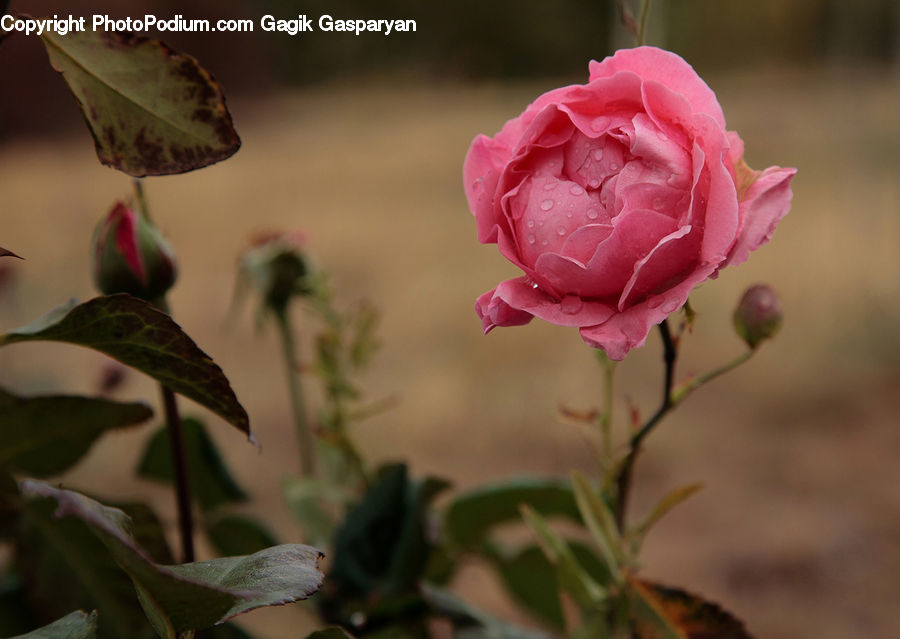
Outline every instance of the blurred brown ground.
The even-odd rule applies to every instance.
[[[751,167],[797,166],[793,209],[768,245],[691,296],[699,317],[679,359],[679,377],[703,371],[741,352],[730,326],[730,311],[746,285],[765,280],[783,295],[786,322],[781,334],[744,367],[698,392],[652,436],[637,469],[635,516],[675,486],[702,480],[707,488],[664,520],[650,536],[645,553],[646,576],[704,594],[741,616],[758,638],[891,639],[900,633],[897,595],[900,590],[900,224],[900,98],[896,73],[838,67],[707,77],[723,105],[730,127],[742,133]],[[492,246],[479,246],[462,191],[461,162],[473,135],[494,132],[549,84],[437,86],[331,85],[260,100],[240,96],[230,102],[244,146],[233,159],[193,174],[146,181],[155,218],[178,249],[183,274],[171,298],[177,320],[227,372],[263,446],[261,455],[229,426],[208,415],[213,432],[254,500],[251,505],[289,542],[299,537],[280,497],[279,480],[298,466],[275,336],[255,334],[249,312],[227,325],[236,256],[254,230],[304,227],[317,262],[330,271],[342,304],[368,299],[381,308],[381,349],[364,381],[369,399],[399,395],[398,406],[357,426],[356,435],[371,460],[409,459],[415,472],[443,475],[462,488],[516,474],[559,474],[592,466],[581,431],[555,417],[559,403],[583,409],[600,403],[600,371],[575,331],[540,323],[481,336],[473,298],[516,272]],[[23,324],[71,296],[90,297],[87,248],[94,222],[131,188],[128,178],[97,164],[86,130],[65,140],[21,140],[0,149],[3,245],[26,257],[0,304],[0,327]],[[73,346],[24,344],[0,350],[0,384],[17,391],[93,392],[104,358]],[[131,479],[138,452],[152,429],[145,427],[106,437],[64,483],[113,497],[146,495],[174,522],[170,494],[159,487]],[[655,334],[619,368],[617,416],[623,428],[627,397],[647,415],[655,406],[661,374],[659,342]],[[313,624],[301,605],[250,613],[245,623],[272,639],[302,636],[299,627]],[[456,584],[464,596],[500,614],[513,614],[489,575],[472,565]],[[135,374],[118,396],[157,399],[153,385]],[[204,413],[186,402],[184,413]]]

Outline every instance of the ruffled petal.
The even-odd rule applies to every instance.
[[[723,265],[740,264],[748,259],[750,253],[769,240],[777,224],[789,211],[792,197],[790,183],[797,171],[795,168],[784,168],[773,166],[762,172],[758,179],[748,187],[739,205],[741,222],[736,241]]]
[[[713,91],[684,59],[674,53],[654,47],[643,46],[631,49],[623,49],[599,62],[591,61],[589,68],[591,81],[625,71],[633,72],[645,81],[653,81],[661,83],[682,96],[690,103],[694,113],[705,113],[711,117],[723,128],[725,127],[724,115]]]
[[[494,290],[480,296],[476,303],[476,311],[482,319],[482,325],[485,333],[497,326],[512,326],[526,324],[533,316],[558,325],[579,327],[607,321],[616,310],[611,306],[595,300],[586,300],[574,295],[568,295],[558,299],[549,295],[540,288],[531,284],[527,278],[521,277],[501,282]]]

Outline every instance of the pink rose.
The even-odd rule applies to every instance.
[[[522,325],[537,317],[556,324],[579,327],[584,340],[620,361],[632,347],[642,346],[652,326],[684,305],[692,289],[727,265],[745,262],[750,252],[766,242],[791,205],[790,181],[797,170],[775,167],[753,172],[743,161],[743,144],[737,133],[726,131],[723,113],[712,91],[680,56],[653,47],[622,50],[600,62],[591,61],[589,83],[556,89],[539,97],[518,117],[509,121],[495,137],[478,136],[471,145],[464,164],[465,192],[477,222],[479,242],[497,244],[502,254],[524,272],[524,276],[502,282],[475,302],[486,333],[496,326]]]

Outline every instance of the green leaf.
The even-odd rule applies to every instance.
[[[491,564],[501,579],[505,587],[514,600],[525,610],[557,629],[564,629],[564,618],[558,595],[557,567],[551,564],[539,546],[529,545],[513,553],[504,552],[489,544],[486,547]],[[565,543],[578,564],[599,584],[607,584],[609,580],[609,573],[606,567],[587,546],[578,542],[569,541]]]
[[[29,578],[23,581],[30,606],[41,612],[43,622],[62,616],[75,609],[97,609],[103,621],[98,634],[103,639],[152,639],[155,635],[136,597],[132,582],[116,563],[106,548],[83,522],[71,517],[58,520],[54,517],[55,503],[50,500],[27,501],[23,509],[22,526],[15,545],[17,569]]]
[[[385,467],[360,504],[350,511],[336,534],[334,560],[329,577],[337,583],[342,597],[367,596],[377,592],[383,595],[398,594],[411,590],[424,573],[427,565],[430,546],[425,530],[425,519],[427,506],[436,494],[448,486],[446,482],[432,479],[416,482],[409,480],[405,464],[398,464]]]
[[[96,297],[80,305],[74,300],[51,311],[34,322],[0,336],[0,346],[25,341],[59,341],[92,348],[152,377],[162,384],[210,409],[243,432],[253,441],[247,413],[240,404],[223,372],[170,317],[143,300],[124,294]]]
[[[541,632],[518,627],[496,618],[476,608],[449,591],[429,584],[422,584],[423,594],[435,613],[447,618],[451,621],[455,629],[454,638],[459,639],[551,639],[548,634]]]
[[[149,419],[153,413],[147,405],[142,403],[122,403],[100,398],[56,395],[22,398],[0,390],[0,465],[35,476],[44,477],[61,473],[73,466],[106,430],[136,425]]]
[[[84,523],[100,540],[117,563],[133,581],[144,610],[160,637],[174,639],[176,634],[211,626],[258,607],[282,604],[307,598],[321,586],[322,575],[316,567],[322,553],[308,546],[294,545],[275,546],[249,556],[224,558],[166,567],[155,563],[135,542],[129,531],[131,522],[121,510],[107,507],[83,495],[33,480],[24,480],[19,484],[23,497],[42,506],[55,501],[58,505],[55,517],[71,516]]]
[[[114,32],[96,31],[74,32],[61,37],[48,29],[41,36],[53,68],[61,73],[80,108],[93,137],[99,161],[134,176],[178,174],[209,165],[229,157],[240,148],[240,141],[233,127],[221,88],[211,75],[191,56],[176,52],[157,40]]]
[[[527,504],[536,511],[546,516],[561,516],[580,523],[580,518],[571,487],[568,482],[556,479],[519,478],[492,485],[484,486],[457,496],[447,508],[445,516],[445,530],[450,541],[464,547],[474,547],[487,536],[491,528],[499,524],[521,521],[520,505]]]
[[[330,545],[334,537],[336,525],[333,517],[326,508],[327,504],[343,506],[347,498],[336,486],[315,478],[303,477],[287,477],[282,480],[281,487],[284,500],[295,519],[300,525],[304,534],[304,541],[315,546],[323,546]]]
[[[622,579],[621,568],[626,560],[621,538],[618,532],[613,514],[600,496],[596,493],[582,474],[575,472],[573,476],[573,487],[577,503],[584,523],[587,527],[596,543],[608,567],[613,580],[618,583]]]
[[[48,625],[26,634],[17,636],[11,639],[95,639],[97,631],[97,614],[95,610],[89,615],[81,611],[75,611]]]
[[[107,504],[123,511],[131,520],[131,532],[137,544],[146,551],[157,563],[166,564],[172,564],[175,560],[168,542],[160,519],[149,505],[144,502],[114,502]]]
[[[246,555],[255,553],[278,543],[272,533],[255,520],[245,516],[237,515],[228,515],[215,518],[212,523],[207,526],[206,532],[212,544],[220,555]]]
[[[544,518],[528,506],[522,506],[522,515],[537,537],[543,551],[551,563],[555,565],[560,585],[563,590],[571,595],[576,604],[584,610],[591,610],[602,604],[607,598],[607,590],[593,578],[577,560],[571,549],[561,537],[552,531]]]
[[[318,630],[308,635],[305,639],[352,639],[354,638],[342,629],[342,628],[335,626],[319,630]]]
[[[717,605],[680,589],[672,588],[641,580],[633,580],[629,584],[631,607],[639,639],[752,639],[740,621]]]
[[[628,532],[628,536],[634,545],[635,551],[639,550],[645,536],[649,529],[654,525],[666,514],[673,508],[692,496],[704,486],[700,483],[695,483],[676,489],[665,496],[654,508],[644,521],[633,529]]]
[[[247,499],[247,495],[232,477],[225,463],[201,421],[193,418],[184,418],[182,422],[182,426],[186,460],[186,465],[190,469],[189,478],[191,494],[202,508],[208,511],[228,503],[239,502]],[[170,483],[174,482],[174,468],[172,464],[168,429],[164,426],[155,432],[148,443],[138,468],[139,476],[161,482]]]

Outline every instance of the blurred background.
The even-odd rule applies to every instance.
[[[261,454],[227,425],[207,415],[217,440],[255,499],[251,505],[288,542],[299,535],[280,497],[279,480],[298,468],[275,334],[255,331],[250,312],[227,322],[237,256],[259,229],[305,228],[316,264],[329,271],[341,305],[369,301],[381,310],[381,349],[363,381],[369,399],[397,397],[397,406],[358,425],[355,435],[371,460],[409,459],[416,474],[441,474],[460,488],[522,474],[558,474],[592,466],[582,430],[557,418],[560,404],[581,410],[600,404],[601,372],[576,331],[540,323],[483,335],[472,307],[476,296],[517,272],[492,246],[479,246],[461,187],[461,160],[476,133],[493,134],[538,94],[563,83],[587,81],[587,61],[631,44],[610,1],[548,3],[542,0],[446,3],[335,1],[54,2],[13,0],[11,10],[39,16],[57,14],[254,19],[255,34],[167,34],[165,42],[198,58],[223,84],[243,147],[233,159],[191,174],[145,181],[154,217],[178,250],[182,276],[170,298],[177,321],[226,370],[262,444]],[[747,285],[768,281],[782,294],[786,320],[781,334],[746,365],[698,392],[650,438],[636,471],[635,516],[675,486],[703,480],[706,489],[668,516],[648,538],[644,575],[703,594],[743,618],[758,638],[894,638],[900,633],[897,599],[900,569],[900,130],[900,2],[813,0],[702,3],[671,0],[654,2],[648,40],[686,57],[717,93],[730,127],[742,135],[751,167],[798,166],[792,210],[766,247],[691,295],[699,319],[682,349],[677,376],[701,373],[742,351],[730,325],[730,312]],[[91,139],[61,79],[51,71],[38,38],[16,35],[0,44],[0,176],[2,244],[27,258],[0,262],[0,327],[18,327],[72,296],[91,297],[87,250],[94,223],[132,189],[129,178],[97,163]],[[26,344],[0,350],[0,385],[23,394],[43,391],[96,392],[106,359],[73,346]],[[107,436],[64,483],[112,497],[146,495],[174,522],[169,491],[131,478],[149,427]],[[264,13],[284,18],[327,13],[339,18],[412,18],[419,28],[412,34],[262,33],[257,22]],[[655,408],[662,370],[658,338],[652,333],[646,347],[632,353],[617,373],[619,428],[632,406],[647,415]],[[520,620],[486,570],[472,564],[456,580],[459,592],[488,609]],[[295,637],[309,613],[297,606],[253,612],[246,623],[271,639]],[[135,374],[127,378],[118,396],[156,400],[154,385]],[[184,413],[204,413],[185,401]]]

